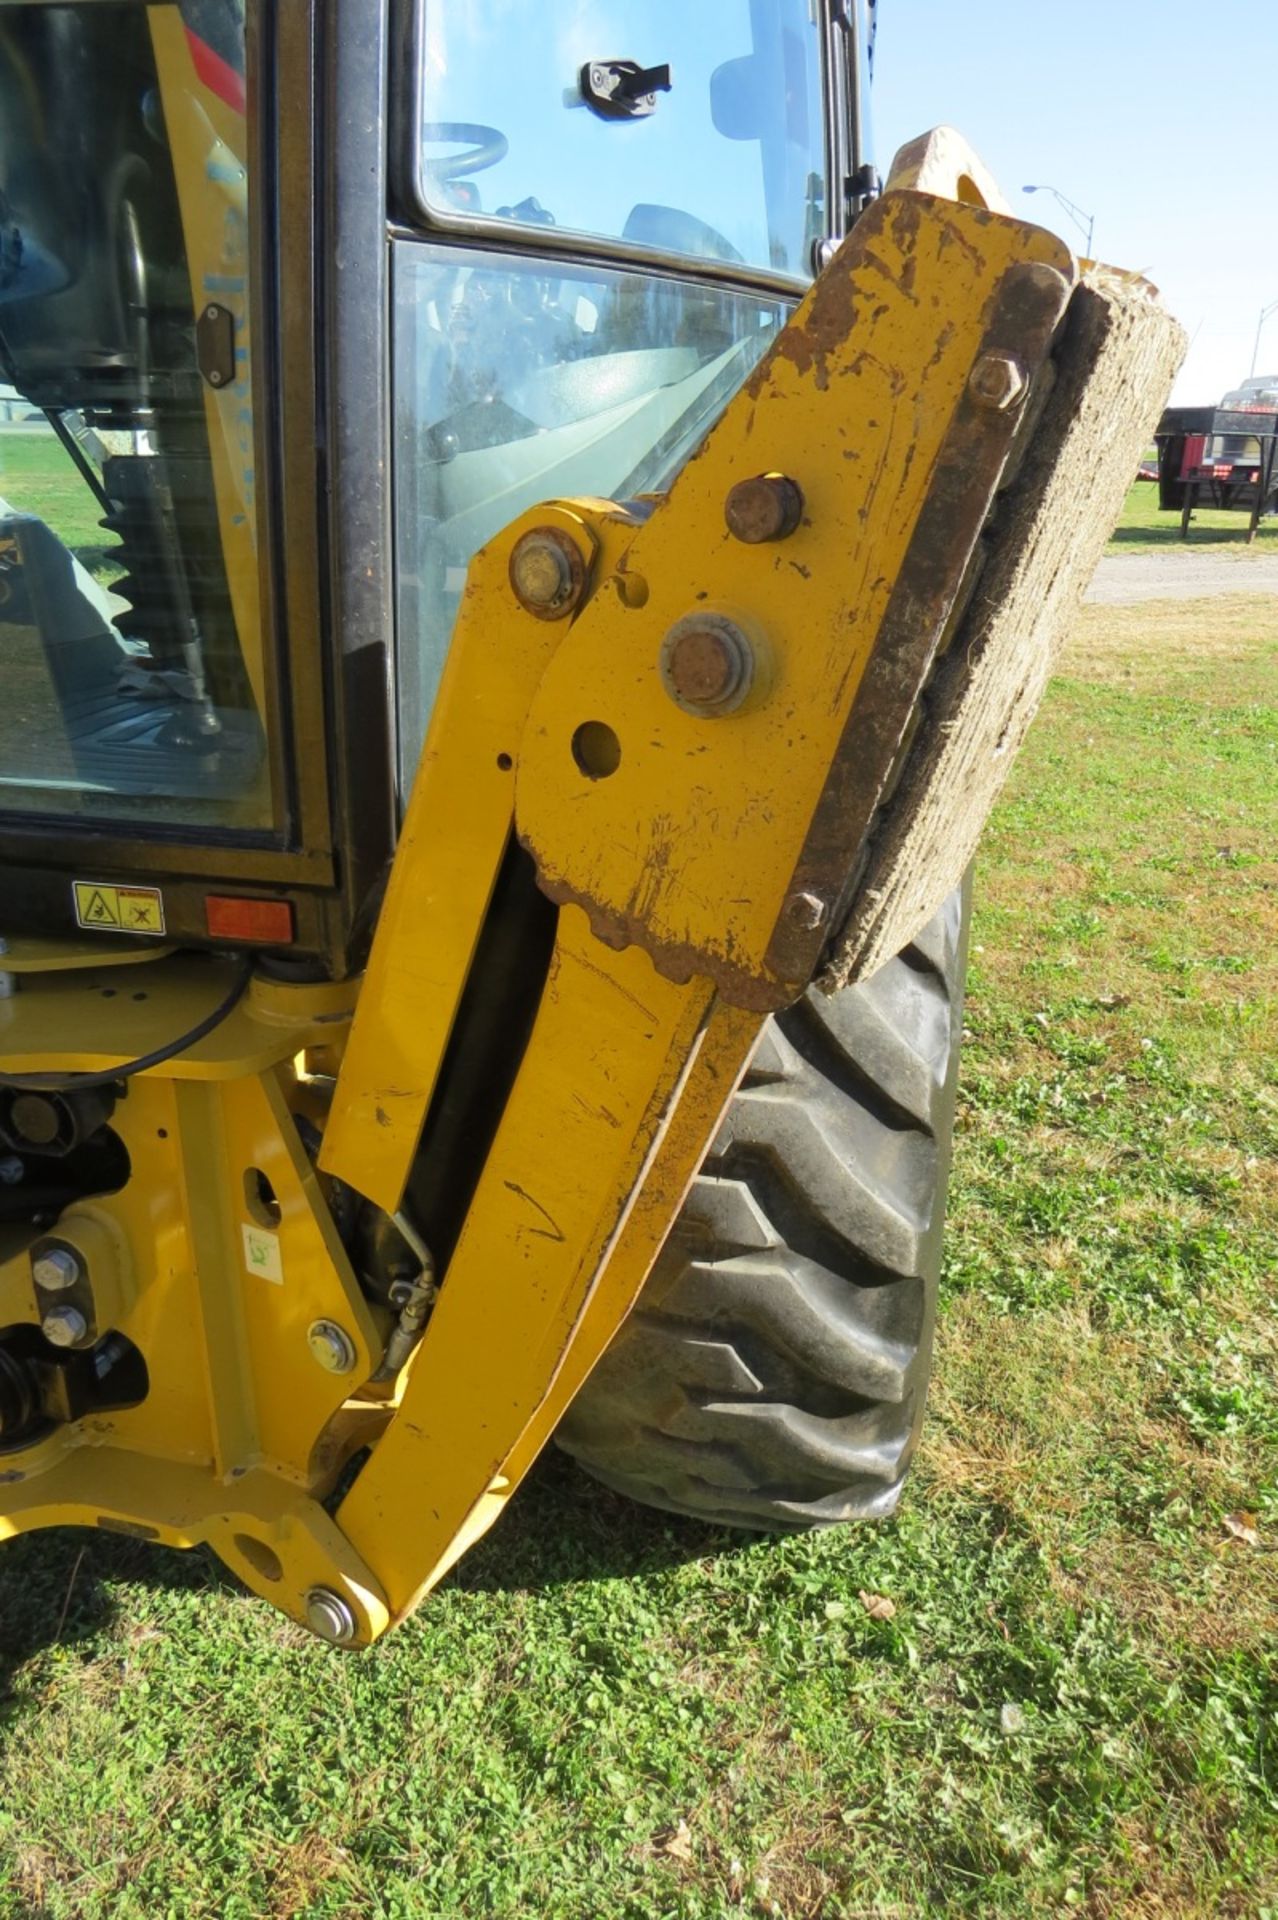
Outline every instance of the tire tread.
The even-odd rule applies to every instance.
[[[814,989],[770,1023],[637,1306],[562,1421],[557,1442],[602,1483],[652,1506],[761,1531],[789,1531],[891,1512],[917,1441],[926,1391],[955,1096],[968,913],[966,885],[904,951],[868,979],[827,997]]]

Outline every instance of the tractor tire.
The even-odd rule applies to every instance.
[[[944,1209],[953,1131],[970,900],[966,883],[907,948],[869,978],[829,996],[814,990],[770,1022],[693,1188],[633,1311],[568,1411],[555,1438],[592,1477],[644,1504],[724,1525],[777,1533],[886,1515],[894,1508],[919,1434],[930,1367]]]

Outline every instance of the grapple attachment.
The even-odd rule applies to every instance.
[[[156,1070],[180,1137],[183,1176],[172,1170],[165,1312],[186,1313],[193,1365],[166,1394],[208,1403],[219,1441],[211,1456],[152,1399],[54,1432],[0,1495],[0,1532],[80,1516],[181,1544],[208,1539],[252,1587],[336,1641],[364,1644],[403,1616],[496,1515],[635,1300],[768,1018],[820,979],[834,986],[869,970],[914,934],[965,870],[1178,362],[1182,337],[1143,282],[1079,263],[1042,228],[905,184],[874,203],[665,499],[635,503],[563,500],[522,516],[476,558],[336,1084],[315,1179],[290,1120],[291,1059],[303,1042],[341,1043],[347,1009],[258,996],[229,1032]],[[559,912],[550,970],[458,1238],[392,1393],[364,1385],[392,1333],[359,1297],[330,1215],[334,1193],[354,1191],[412,1234],[404,1195],[512,835]],[[277,1171],[279,1285],[245,1272],[239,1252],[246,1156]],[[64,1065],[38,990],[0,1004],[0,1053],[24,1073]],[[281,1417],[279,1390],[321,1320],[349,1341],[347,1378],[313,1345],[300,1370],[312,1384]],[[0,1266],[0,1325],[30,1317],[27,1255]],[[139,1181],[147,1178],[142,1099],[116,1115]],[[144,1350],[148,1286],[129,1283],[120,1313]],[[98,1204],[126,1237],[141,1221],[108,1198]]]

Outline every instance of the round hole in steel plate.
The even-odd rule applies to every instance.
[[[601,721],[588,721],[577,727],[572,738],[572,755],[580,771],[592,780],[606,779],[615,773],[621,762],[621,746],[617,735],[611,727]]]
[[[247,1563],[265,1580],[277,1583],[283,1576],[283,1566],[279,1557],[269,1545],[243,1533],[235,1533],[232,1538],[233,1545]]]
[[[248,1167],[243,1175],[243,1187],[245,1206],[253,1222],[262,1228],[273,1228],[279,1225],[281,1217],[281,1208],[270,1180],[262,1170],[256,1167]]]

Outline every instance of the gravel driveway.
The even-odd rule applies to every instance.
[[[1214,549],[1194,551],[1191,547],[1128,555],[1107,555],[1102,559],[1085,598],[1088,603],[1123,605],[1148,601],[1210,598],[1228,594],[1278,594],[1278,554]]]

